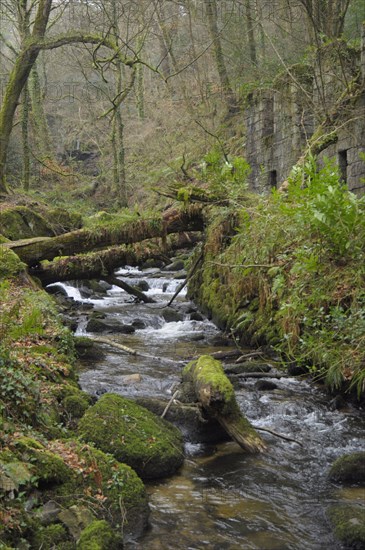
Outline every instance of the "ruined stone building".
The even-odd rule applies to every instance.
[[[334,158],[338,164],[343,179],[351,190],[358,194],[365,194],[365,26],[361,50],[349,49],[344,42],[338,42],[325,46],[311,65],[296,65],[289,68],[275,80],[271,88],[257,89],[248,95],[246,100],[245,119],[246,132],[245,155],[252,168],[248,184],[253,191],[264,192],[273,187],[279,186],[288,176],[291,170],[311,142],[315,142],[319,124],[325,120],[332,121],[324,127],[328,138],[319,155],[319,161],[325,157]]]

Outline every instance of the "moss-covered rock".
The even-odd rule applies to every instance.
[[[62,403],[61,403],[66,413],[75,419],[81,418],[88,408],[90,404],[90,400],[80,395],[69,395],[63,399]]]
[[[120,461],[130,465],[144,479],[152,479],[172,475],[183,464],[183,443],[180,431],[172,425],[131,401],[115,394],[104,394],[93,407],[89,408],[79,423],[79,432],[83,439],[93,443],[99,448],[106,452],[110,452]]]
[[[82,550],[115,550],[122,549],[123,547],[122,539],[120,535],[112,530],[111,526],[104,520],[97,521],[94,521],[86,528],[82,532],[79,540],[77,544],[77,549]]]
[[[346,483],[361,482],[365,482],[365,452],[358,452],[340,457],[332,464],[329,474],[329,479],[333,481]]]
[[[51,237],[55,234],[51,226],[43,216],[32,209],[25,206],[17,206],[4,209],[0,212],[0,231],[3,235],[11,240],[15,240],[40,236]]]
[[[61,503],[63,507],[69,507],[80,504],[81,498],[84,506],[89,506],[98,519],[107,519],[116,527],[123,525],[123,533],[132,536],[140,535],[146,527],[149,511],[145,489],[142,481],[128,465],[119,463],[111,456],[86,444],[82,444],[71,441],[56,441],[51,444],[52,450],[62,455],[72,471],[72,475],[62,484],[52,487],[45,495],[46,500],[53,500]]]
[[[342,544],[345,549],[358,550],[363,550],[365,547],[365,508],[362,506],[339,505],[329,508],[328,515],[334,528],[334,533],[336,537]]]
[[[60,524],[52,524],[52,525],[41,527],[33,534],[32,541],[32,547],[38,549],[47,550],[60,549],[60,543],[67,541],[68,535],[65,527]]]
[[[26,266],[13,251],[3,246],[2,247],[0,242],[0,278],[4,278],[13,277],[17,275],[26,269]]]

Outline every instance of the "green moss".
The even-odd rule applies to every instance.
[[[357,452],[351,454],[342,456],[335,461],[331,467],[329,474],[329,479],[339,482],[365,482],[365,452]]]
[[[350,506],[346,505],[342,506],[339,505],[331,507],[328,513],[330,520],[334,527],[334,533],[336,537],[343,545],[345,549],[358,550],[362,550],[365,546],[365,509],[361,506]]]
[[[69,395],[62,400],[62,406],[67,414],[74,418],[81,418],[86,411],[90,405],[90,399],[81,395]]]
[[[120,461],[130,465],[142,478],[147,479],[162,477],[173,473],[183,464],[183,446],[181,433],[172,425],[131,401],[115,394],[104,394],[94,406],[88,409],[79,424],[79,432],[84,440],[94,443],[97,447],[106,452],[110,452]]]
[[[3,235],[11,240],[16,240],[40,236],[50,237],[54,236],[54,232],[47,220],[40,214],[25,206],[15,206],[15,207],[4,209],[0,212],[0,231]]]
[[[122,548],[121,537],[113,531],[110,525],[104,520],[99,520],[91,523],[87,528],[82,531],[80,538],[77,544],[77,548],[80,550],[116,550]]]
[[[32,538],[32,547],[35,548],[45,550],[51,550],[60,548],[60,543],[65,542],[68,537],[65,527],[59,524],[52,524],[52,525],[41,527],[34,534]]]
[[[209,383],[223,398],[226,405],[227,410],[223,409],[222,414],[230,412],[237,408],[234,389],[232,384],[226,376],[221,362],[214,359],[210,356],[206,355],[207,356],[200,356],[198,360],[190,362],[183,370],[183,379],[188,379],[193,378],[195,382],[203,386]]]
[[[135,535],[141,533],[147,525],[148,512],[147,497],[143,483],[132,468],[125,464],[119,463],[111,456],[87,444],[81,444],[74,441],[53,443],[69,458],[73,466],[72,476],[67,479],[63,484],[53,487],[48,493],[47,498],[62,502],[63,506],[69,507],[78,504],[81,498],[84,505],[89,504],[92,511],[100,519],[107,519],[117,526],[124,523],[124,532]]]
[[[30,464],[33,473],[36,477],[40,486],[45,485],[63,483],[69,479],[72,474],[71,470],[60,456],[48,450],[37,441],[30,438],[22,437],[15,441],[17,453],[22,459]]]
[[[5,247],[0,245],[0,278],[14,277],[26,269],[26,266],[13,251]]]

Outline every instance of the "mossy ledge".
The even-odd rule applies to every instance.
[[[82,439],[92,443],[101,450],[110,452],[119,461],[128,464],[144,479],[152,479],[164,477],[175,473],[183,463],[184,458],[183,441],[181,433],[176,427],[132,401],[115,394],[104,394],[95,405],[88,409],[79,423],[78,432]]]
[[[334,533],[336,537],[341,543],[346,550],[362,550],[365,546],[365,523],[364,518],[365,510],[363,506],[338,505],[336,506],[332,506],[328,511],[328,516],[334,528]]]
[[[329,474],[329,480],[342,483],[365,483],[365,452],[357,452],[351,454],[345,455],[338,458],[331,466]]]
[[[38,287],[23,270],[24,266],[15,254],[0,254],[0,274],[5,275],[0,281],[0,419],[0,547],[17,548],[25,539],[33,548],[76,550],[77,540],[66,523],[61,525],[61,510],[72,515],[72,510],[81,506],[103,527],[106,522],[116,535],[112,540],[140,535],[147,526],[149,510],[144,484],[133,469],[91,445],[79,442],[75,434],[78,422],[92,404],[92,398],[77,386],[76,355],[73,336],[61,323],[56,305],[52,297]],[[54,509],[49,518],[49,510],[51,503]]]

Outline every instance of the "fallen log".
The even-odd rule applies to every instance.
[[[201,356],[198,360],[190,362],[183,371],[182,382],[190,386],[196,397],[196,399],[208,415],[216,419],[231,437],[246,451],[250,453],[263,452],[266,448],[264,442],[246,418],[242,414],[237,403],[233,386],[225,374],[222,366],[220,362],[207,355]]]
[[[201,233],[197,233],[185,232],[178,235],[170,235],[163,244],[150,241],[127,246],[115,246],[102,251],[63,258],[49,263],[46,262],[30,269],[30,274],[40,279],[44,286],[52,283],[72,280],[95,279],[103,279],[110,274],[118,267],[125,265],[135,266],[140,265],[148,259],[153,258],[160,258],[162,249],[164,260],[166,253],[182,248],[191,248],[201,240]]]
[[[27,239],[6,243],[2,245],[13,250],[28,266],[34,266],[43,260],[51,260],[58,256],[67,256],[89,252],[119,244],[129,244],[157,237],[164,237],[169,234],[187,231],[201,231],[204,227],[203,212],[201,207],[195,205],[182,209],[167,210],[162,216],[148,219],[141,218],[137,220],[121,223],[119,227],[114,224],[110,227],[106,225],[95,229],[82,229],[54,237]]]

